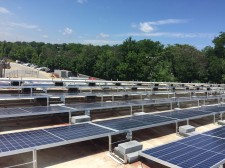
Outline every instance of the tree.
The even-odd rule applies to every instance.
[[[192,46],[188,45],[181,45],[177,44],[172,46],[168,46],[165,51],[165,55],[171,63],[172,67],[172,74],[176,77],[178,81],[185,82],[201,81],[206,78],[205,77],[206,74],[204,73],[206,65],[206,60],[203,54],[198,50]]]
[[[214,49],[215,56],[217,56],[219,58],[224,58],[225,60],[225,32],[221,32],[219,36],[215,38],[214,38],[213,42],[215,46]]]

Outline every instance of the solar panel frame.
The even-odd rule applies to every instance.
[[[110,135],[113,135],[118,133],[116,131],[101,127],[94,124],[88,123],[83,123],[81,124],[72,125],[66,126],[62,126],[43,129],[28,131],[14,133],[4,134],[0,135],[0,156],[6,156],[21,153],[32,151],[35,149],[36,150],[44,149],[52,147],[64,145],[77,142],[106,137]],[[87,126],[92,129],[90,133],[86,132],[91,130],[90,129],[86,130],[84,130],[86,134],[80,137],[75,137],[67,138],[64,136],[73,132],[71,131],[81,131],[81,135],[83,130],[78,128],[83,126]],[[8,145],[9,145],[11,150],[5,148],[7,144]],[[30,134],[30,136],[23,136],[25,135],[29,134],[28,135]],[[21,146],[21,144],[25,145],[27,146]],[[57,130],[61,130],[58,133]],[[43,141],[43,137],[44,139],[46,141]],[[63,135],[60,134],[63,133]],[[97,130],[98,132],[95,131]],[[25,143],[28,142],[30,143]]]
[[[38,145],[43,147],[44,148],[48,146],[51,141],[51,145],[59,145],[62,141],[62,140],[48,133],[47,133],[41,129],[40,130],[36,130],[20,132],[15,133],[3,134],[0,135],[0,156],[5,156],[32,151]],[[6,146],[9,145],[10,147]]]
[[[207,111],[211,111],[215,113],[224,113],[225,111],[225,106],[215,105],[213,106],[204,106],[199,108],[200,110]]]
[[[140,156],[142,156],[146,158],[157,162],[170,167],[183,167],[187,168],[194,167],[211,167],[215,168],[225,163],[225,138],[215,136],[210,134],[216,132],[221,132],[225,130],[225,127],[221,127],[201,134],[191,136],[177,141],[173,142],[157,147],[145,150],[140,152]]]
[[[175,123],[177,120],[172,118],[155,115],[146,114],[146,115],[137,116],[118,118],[120,119],[114,119],[110,120],[100,121],[94,122],[95,124],[110,128],[115,130],[122,131],[134,131],[157,126],[171,124],[171,123]]]
[[[88,110],[103,109],[114,108],[127,107],[134,106],[135,104],[129,101],[115,101],[111,102],[102,102],[88,103],[84,103],[74,104],[66,105],[67,107],[74,108],[78,110]]]
[[[64,126],[52,128],[43,129],[47,132],[63,139],[68,142],[76,142],[83,141],[87,140],[94,139],[107,136],[112,135],[117,133],[117,131],[111,129],[107,129],[105,126],[104,128],[95,124],[89,123],[80,123],[82,124],[77,124],[68,126]],[[80,130],[79,131],[79,132],[76,131]]]
[[[220,138],[225,139],[225,127],[223,126],[218,128],[217,128],[210,131],[208,131],[201,134],[205,135],[212,136]]]
[[[16,117],[28,115],[29,113],[29,112],[21,108],[0,108],[0,118],[1,118]]]
[[[50,95],[41,93],[35,93],[31,94],[2,94],[0,95],[0,99],[6,100],[19,99],[27,99],[42,98],[46,98],[50,97]]]
[[[78,110],[82,110],[80,111],[87,110],[103,109],[112,108],[124,107],[135,106],[149,105],[158,104],[163,104],[179,102],[179,103],[184,102],[190,101],[203,100],[201,99],[203,98],[196,99],[183,97],[181,98],[172,98],[166,99],[160,100],[162,99],[144,100],[139,100],[121,101],[105,102],[87,103],[72,104],[66,105],[66,106],[70,107],[75,108]],[[204,101],[205,99],[205,98],[203,99]]]
[[[157,113],[157,115],[161,116],[174,118],[178,120],[179,121],[184,121],[188,119],[194,119],[210,116],[215,114],[212,112],[207,112],[196,109],[184,109],[182,110],[173,111],[169,112],[165,112]]]
[[[64,106],[59,106],[55,105],[57,106],[42,106],[26,107],[20,109],[22,109],[29,112],[30,113],[40,114],[44,113],[43,114],[47,113],[48,114],[57,113],[68,112],[72,110]]]
[[[32,116],[36,115],[51,114],[63,113],[76,112],[76,109],[69,108],[65,106],[34,106],[36,107],[32,107],[14,108],[0,108],[0,118],[8,118],[17,117]]]

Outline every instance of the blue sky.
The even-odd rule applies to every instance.
[[[32,41],[56,43],[76,43],[100,45],[109,44],[109,45],[120,44],[127,38],[131,37],[136,40],[146,39],[150,39],[154,41],[159,41],[163,44],[189,44],[201,49],[208,45],[212,45],[212,39],[225,29],[225,23],[224,19],[225,13],[225,0],[0,0],[0,40],[13,41]]]

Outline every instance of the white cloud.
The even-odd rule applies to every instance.
[[[0,14],[10,14],[11,12],[7,9],[3,7],[0,7]]]
[[[141,31],[146,33],[151,32],[154,30],[154,27],[149,24],[150,23],[145,22],[144,23],[140,23],[139,26],[139,28]]]
[[[175,24],[186,23],[187,21],[188,20],[180,19],[165,19],[167,20],[163,20],[153,21],[147,22],[148,24],[153,25],[160,25],[171,24]]]
[[[83,4],[87,2],[87,0],[77,0],[77,3]]]
[[[101,38],[108,38],[110,35],[109,34],[101,33],[97,36]]]
[[[11,27],[18,27],[28,29],[35,29],[39,27],[36,25],[29,24],[25,23],[9,22],[4,24],[7,25]]]
[[[73,30],[70,28],[66,27],[63,32],[63,35],[68,35],[72,34]]]
[[[139,23],[139,30],[140,30],[145,33],[148,33],[154,31],[156,28],[154,26],[162,25],[171,24],[175,24],[186,23],[187,21],[188,20],[176,19],[167,19],[165,20],[151,21],[147,22],[143,22]],[[133,25],[132,27],[134,27]]]

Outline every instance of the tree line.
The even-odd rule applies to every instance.
[[[63,69],[70,70],[75,73],[80,73],[108,80],[128,80],[151,81],[162,81],[195,82],[225,83],[225,32],[221,32],[218,36],[213,39],[214,46],[206,46],[203,50],[199,50],[193,46],[186,44],[178,44],[165,46],[158,41],[153,41],[149,39],[146,39],[138,41],[134,40],[130,37],[121,44],[112,46],[107,45],[101,46],[86,45],[73,43],[65,44],[54,44],[39,42],[10,42],[4,41],[0,42],[0,57],[15,60],[19,60],[36,64],[40,66],[46,66],[51,69]]]

